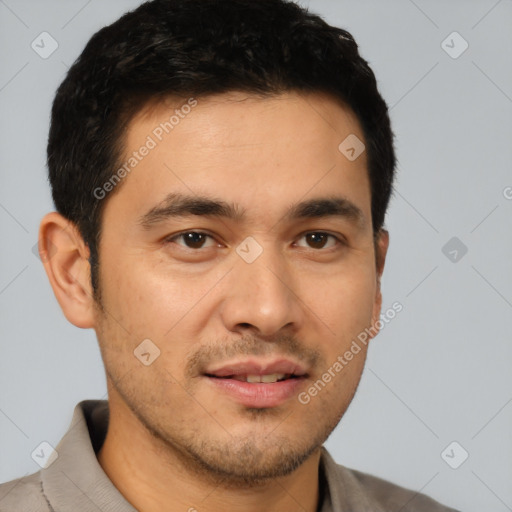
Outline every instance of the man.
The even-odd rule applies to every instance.
[[[55,295],[67,319],[78,327],[96,330],[107,377],[109,402],[88,400],[77,405],[70,428],[41,472],[0,486],[0,511],[266,511],[449,511],[428,497],[336,464],[322,445],[345,413],[357,389],[370,339],[379,331],[382,299],[380,285],[389,239],[383,223],[392,187],[395,159],[387,108],[377,90],[375,78],[350,35],[285,0],[180,0],[153,0],[94,35],[60,87],[54,101],[48,148],[48,166],[56,211],[45,216],[40,226],[40,253]]]

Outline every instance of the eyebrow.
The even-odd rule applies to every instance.
[[[138,219],[138,224],[144,229],[148,230],[155,225],[172,218],[196,216],[226,218],[240,223],[246,219],[246,211],[235,204],[211,197],[176,193],[170,193],[157,205],[149,210]],[[329,196],[316,198],[292,204],[281,220],[288,221],[310,218],[341,217],[350,221],[362,228],[366,221],[366,217],[361,209],[346,197],[340,196]]]

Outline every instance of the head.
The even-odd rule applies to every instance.
[[[196,466],[234,481],[255,482],[292,471],[322,444],[339,421],[353,397],[364,366],[367,344],[338,372],[331,369],[360,333],[378,321],[381,307],[380,280],[389,239],[383,223],[392,188],[395,159],[387,107],[377,90],[375,77],[350,34],[329,24],[290,1],[274,0],[220,2],[212,0],[157,0],[148,2],[96,33],[69,71],[54,100],[48,147],[48,169],[57,212],[46,216],[41,225],[41,250],[46,270],[65,316],[75,325],[96,330],[106,372],[112,411],[126,410],[157,443],[182,459],[193,460]],[[272,400],[242,397],[229,388],[230,373],[294,374],[278,384],[255,384],[280,387]],[[330,369],[336,375],[306,404],[297,399]]]

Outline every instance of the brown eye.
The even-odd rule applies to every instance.
[[[168,242],[173,242],[177,240],[181,240],[185,243],[182,244],[178,243],[178,245],[183,245],[190,249],[203,249],[208,238],[213,240],[211,236],[205,233],[199,232],[191,231],[176,235],[169,239]],[[211,247],[212,245],[208,246]]]
[[[333,241],[327,248],[333,247],[340,242],[335,236],[327,233],[321,232],[312,232],[306,234],[302,236],[306,241],[309,247],[315,249],[324,249],[328,243],[329,239]]]

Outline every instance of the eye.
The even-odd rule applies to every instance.
[[[303,235],[301,238],[305,238],[310,248],[318,249],[322,249],[327,248],[327,249],[332,248],[339,244],[343,244],[341,240],[335,236],[328,233],[322,232],[311,232]],[[326,247],[330,238],[333,242]],[[296,244],[300,246],[300,244]]]
[[[211,236],[206,233],[193,231],[188,232],[184,232],[166,239],[165,242],[168,243],[177,243],[175,240],[181,240],[185,243],[183,244],[178,243],[178,244],[186,247],[190,249],[198,249],[211,247],[215,246],[215,242],[212,236]],[[210,238],[210,245],[205,247],[205,242]]]
[[[210,235],[204,232],[196,231],[189,231],[173,235],[164,240],[167,243],[174,243],[183,247],[194,250],[211,248],[217,245],[214,238]],[[310,232],[301,236],[300,240],[305,238],[307,246],[297,242],[296,246],[317,249],[330,249],[334,248],[338,245],[343,245],[342,240],[332,234],[324,232]]]

